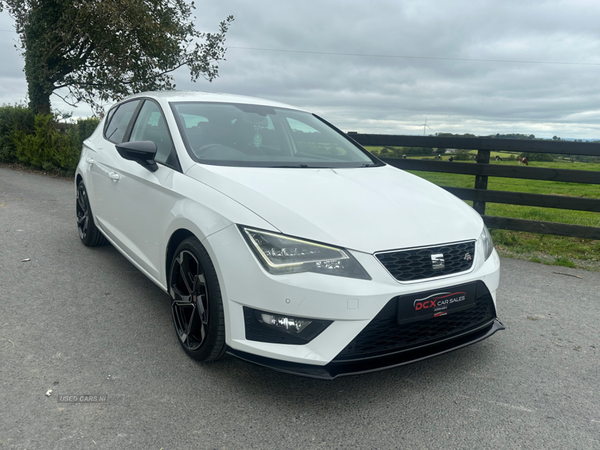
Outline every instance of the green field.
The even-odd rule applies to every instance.
[[[501,255],[550,264],[600,271],[600,241],[502,230],[491,230],[495,245]],[[556,209],[492,203],[486,203],[487,215],[600,227],[600,213]],[[592,198],[600,198],[600,186],[570,183],[491,177],[488,181],[488,189],[493,190]],[[441,186],[470,188],[474,187],[474,176],[431,172],[413,171],[410,172]],[[544,162],[530,161],[529,165],[533,167],[561,168],[577,170],[600,171],[600,164],[594,163],[571,162],[567,160],[559,160],[552,162]],[[507,161],[497,162],[493,160],[491,164],[510,165],[517,165],[518,161]],[[507,153],[492,152],[492,159],[497,154],[506,159]],[[411,159],[433,159],[433,157],[412,156]],[[378,154],[379,148],[369,148],[373,153]],[[442,160],[447,160],[450,155],[444,155]]]

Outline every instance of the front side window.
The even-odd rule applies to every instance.
[[[196,161],[208,164],[239,166],[325,168],[359,167],[379,165],[379,162],[341,133],[311,114],[294,110],[256,105],[194,102],[178,102],[171,105],[189,154]]]
[[[104,133],[105,138],[110,141],[117,144],[123,142],[124,136],[130,121],[136,109],[139,104],[140,100],[134,100],[122,104],[113,112],[109,112],[109,118]]]
[[[129,141],[151,141],[156,144],[157,150],[155,161],[173,167],[177,167],[177,160],[175,156],[173,143],[162,112],[159,106],[152,101],[146,100],[141,109],[133,127]]]

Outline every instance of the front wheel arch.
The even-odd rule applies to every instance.
[[[199,240],[195,234],[189,230],[181,228],[175,231],[171,236],[166,247],[164,265],[166,281],[167,288],[169,284],[170,267],[173,257],[177,248],[185,239],[194,237]]]

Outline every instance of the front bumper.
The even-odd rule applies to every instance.
[[[245,360],[286,372],[327,379],[345,375],[369,372],[421,360],[478,342],[504,327],[496,318],[495,292],[499,282],[499,259],[496,252],[485,262],[480,251],[476,253],[472,271],[455,276],[419,282],[401,283],[392,278],[372,254],[351,252],[373,279],[362,280],[311,273],[272,275],[266,272],[251,253],[236,226],[231,226],[207,238],[204,243],[213,261],[219,277],[226,321],[226,339],[229,353]],[[478,297],[486,296],[486,314],[469,321],[466,327],[450,327],[442,333],[434,333],[430,339],[413,341],[398,336],[397,311],[396,297],[435,290],[468,283],[477,283]],[[323,332],[305,345],[293,345],[282,343],[261,342],[247,338],[244,307],[281,315],[329,321],[333,322]],[[390,322],[386,332],[382,334],[378,322],[382,317],[384,322]],[[436,319],[436,325],[459,315],[455,313]],[[358,346],[368,347],[358,351],[348,350]],[[395,345],[398,339],[405,339],[404,344]],[[376,350],[370,352],[369,345]]]

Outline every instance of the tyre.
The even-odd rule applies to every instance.
[[[224,315],[221,294],[218,279],[213,265],[207,252],[200,242],[194,237],[187,238],[177,247],[170,265],[169,278],[169,292],[172,303],[172,314],[175,330],[180,343],[185,352],[192,358],[198,361],[205,362],[219,360],[226,352]]]
[[[106,239],[95,225],[86,189],[83,181],[79,181],[77,188],[76,204],[77,224],[79,236],[84,245],[91,247],[107,244]]]

